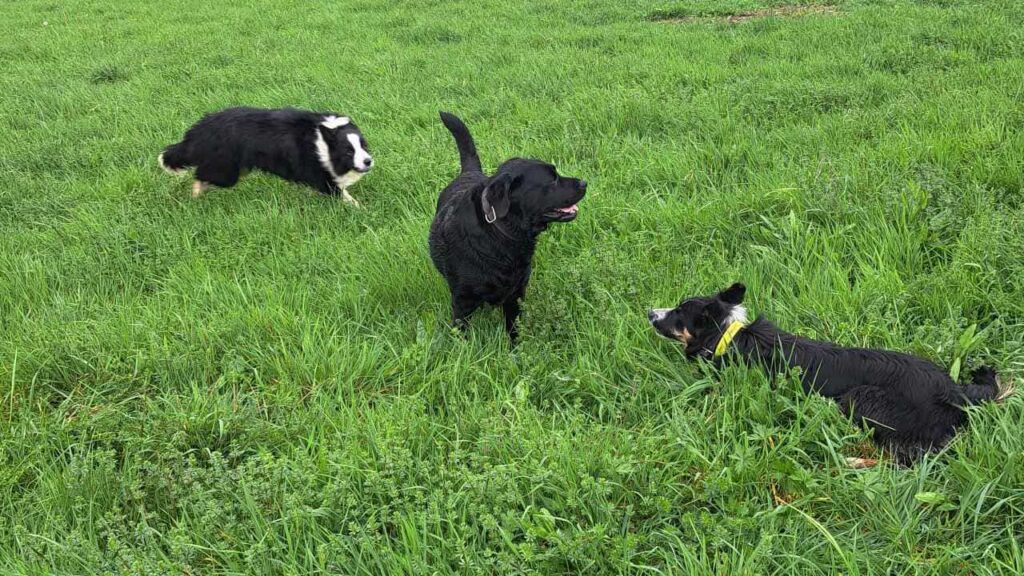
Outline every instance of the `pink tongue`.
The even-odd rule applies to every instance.
[[[572,206],[564,208],[559,208],[558,211],[571,214],[576,213],[578,209],[576,204],[572,205]]]

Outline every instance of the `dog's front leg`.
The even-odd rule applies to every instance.
[[[468,319],[481,304],[480,300],[470,295],[453,291],[452,298],[452,311],[453,323],[461,332],[465,333],[468,329]]]
[[[346,188],[342,188],[341,193],[343,201],[355,207],[360,207],[359,203],[354,197],[350,195]]]
[[[325,195],[334,196],[338,194],[338,188],[334,182],[329,178],[326,177],[316,183],[316,188],[318,192]]]
[[[525,296],[525,282],[516,290],[503,302],[502,307],[505,319],[505,326],[511,345],[515,345],[518,338],[517,320],[521,312],[520,300]]]
[[[518,297],[511,297],[503,302],[502,307],[505,319],[505,327],[511,344],[514,346],[518,338],[517,320],[521,312],[521,309]]]
[[[329,178],[325,178],[317,187],[318,191],[324,194],[334,196],[340,195],[343,201],[355,207],[361,207],[358,201],[348,193],[347,188],[341,186],[337,183]]]

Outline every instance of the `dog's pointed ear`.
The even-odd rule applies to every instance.
[[[496,219],[501,218],[507,215],[510,204],[510,191],[513,180],[508,174],[500,174],[490,181],[481,194],[481,204],[485,218],[489,223],[493,223]]]
[[[735,283],[725,290],[718,294],[718,298],[723,302],[728,304],[737,305],[742,304],[746,289],[742,283]]]

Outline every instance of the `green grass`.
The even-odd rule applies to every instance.
[[[5,4],[0,60],[0,574],[1021,574],[1024,561],[1024,398],[971,411],[972,426],[945,451],[910,469],[845,470],[842,457],[872,451],[865,437],[827,402],[735,366],[717,374],[684,361],[677,346],[653,337],[643,312],[743,280],[751,308],[804,335],[919,353],[949,368],[989,363],[1018,380],[1024,364],[1024,4],[1016,1],[837,1],[838,13],[763,19],[738,24],[653,22],[658,14],[723,15],[781,3],[735,0],[380,1],[231,3],[19,0]],[[470,124],[487,167],[515,154],[541,157],[592,184],[575,223],[553,227],[540,241],[518,349],[509,352],[497,311],[476,315],[467,341],[450,333],[447,289],[428,261],[426,235],[437,194],[454,172],[458,157],[437,110],[454,110]],[[262,175],[192,202],[187,183],[159,172],[154,157],[202,113],[232,104],[291,105],[349,113],[364,130],[379,166],[352,190],[362,210]]]

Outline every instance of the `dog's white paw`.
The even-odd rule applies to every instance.
[[[998,393],[995,399],[995,402],[1001,402],[1012,396],[1016,393],[1016,388],[1013,382],[1003,383],[997,377],[997,385]]]
[[[360,203],[352,196],[348,192],[347,190],[342,190],[342,200],[354,207],[361,207]]]
[[[850,457],[846,457],[845,462],[848,467],[855,469],[861,469],[873,467],[878,464],[878,460],[870,458]]]
[[[207,188],[208,185],[204,182],[198,180],[193,183],[192,192],[192,199],[199,198]]]

